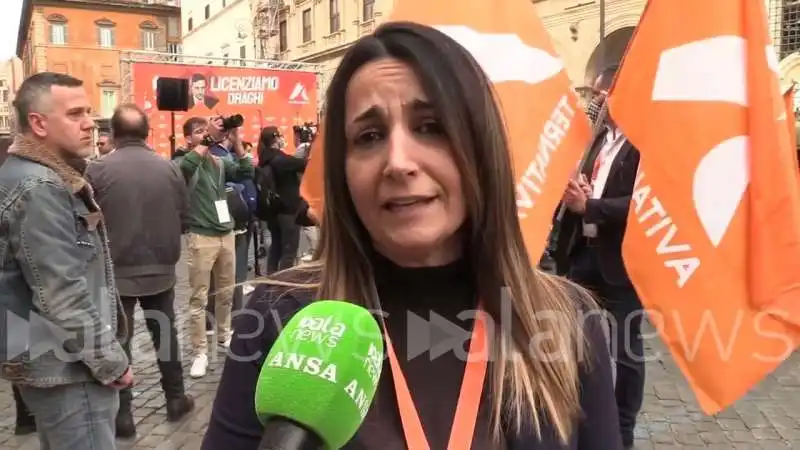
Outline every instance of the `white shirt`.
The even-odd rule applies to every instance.
[[[616,128],[609,127],[605,136],[605,140],[603,146],[599,151],[597,157],[599,161],[599,165],[596,176],[592,184],[592,199],[598,199],[602,197],[613,163],[626,140],[623,134]],[[597,228],[596,224],[588,224],[583,222],[583,235],[592,238],[597,236]]]
[[[605,141],[597,156],[600,165],[597,171],[596,177],[592,184],[592,194],[591,198],[596,199],[601,198],[605,188],[614,161],[626,140],[623,134],[615,128],[609,127],[605,137]]]

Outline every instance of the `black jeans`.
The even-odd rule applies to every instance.
[[[641,336],[641,327],[643,316],[643,310],[637,294],[631,285],[609,285],[601,275],[596,254],[592,248],[586,248],[576,255],[569,273],[569,278],[578,284],[592,291],[598,299],[602,308],[608,312],[611,329],[611,353],[616,366],[616,377],[615,390],[620,426],[623,438],[626,443],[632,440],[638,414],[642,407],[645,383],[645,370],[644,345]]]
[[[155,295],[138,297],[121,297],[125,313],[129,321],[127,338],[123,346],[128,357],[132,362],[131,349],[131,342],[134,332],[133,318],[137,301],[145,314],[145,322],[155,348],[158,359],[158,366],[161,373],[161,385],[167,400],[182,398],[184,394],[183,373],[180,357],[179,343],[175,323],[174,300],[174,288]],[[120,391],[120,411],[124,408],[130,410],[132,397],[131,387]]]
[[[249,267],[249,253],[252,234],[255,224],[251,222],[246,232],[235,235],[236,268],[235,266],[235,281],[237,285],[234,290],[232,310],[236,311],[244,306],[243,287],[241,284],[247,282]]]
[[[300,227],[296,222],[296,215],[292,214],[279,214],[273,219],[268,222],[268,227],[271,237],[271,241],[267,259],[267,275],[294,266],[297,258],[300,236]]]

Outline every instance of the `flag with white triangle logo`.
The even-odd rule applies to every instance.
[[[518,211],[527,248],[533,264],[537,264],[544,249],[555,209],[560,202],[567,184],[583,154],[591,134],[589,122],[581,108],[562,61],[555,52],[552,43],[537,14],[535,6],[528,0],[437,0],[396,0],[390,21],[410,21],[434,27],[452,38],[468,50],[483,69],[497,93],[507,129],[516,179]]]
[[[764,2],[752,0],[650,0],[628,49],[608,99],[611,116],[641,155],[622,250],[627,271],[649,315],[693,388],[703,409],[712,414],[732,404],[792,354],[800,339],[800,187],[794,145],[789,135],[788,116],[779,85],[778,62],[768,32]]]

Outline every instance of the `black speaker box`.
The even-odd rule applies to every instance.
[[[161,77],[157,80],[156,93],[157,108],[161,111],[188,111],[190,107],[190,84],[189,79],[179,78],[171,78]]]

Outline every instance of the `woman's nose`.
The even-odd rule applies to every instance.
[[[419,169],[418,165],[415,158],[415,147],[418,145],[409,131],[404,128],[393,130],[388,141],[387,150],[387,159],[386,163],[385,174],[389,176],[406,176],[415,174]]]

